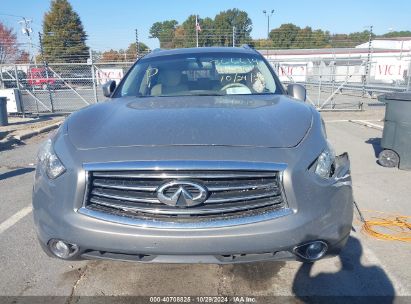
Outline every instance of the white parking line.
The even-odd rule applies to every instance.
[[[0,224],[0,234],[1,234],[9,228],[16,224],[19,221],[27,215],[32,211],[32,206],[27,206],[16,213]]]
[[[383,130],[383,126],[372,123],[370,121],[364,120],[350,120],[350,122],[358,124],[371,128],[379,130]]]
[[[381,122],[381,120],[360,120],[344,119],[336,119],[332,120],[333,119],[329,120],[324,120],[325,123],[329,123],[346,122],[361,122],[365,123],[376,122]]]

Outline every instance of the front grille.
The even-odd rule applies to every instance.
[[[284,202],[279,172],[275,171],[197,170],[167,170],[163,171],[135,170],[133,171],[89,171],[87,191],[85,201],[85,207],[89,209],[112,214],[134,218],[153,219],[194,220],[227,217],[237,217],[266,212],[284,207]],[[171,181],[190,182],[201,185],[208,190],[208,196],[202,204],[195,206],[182,208],[163,204],[157,197],[157,189],[166,183]],[[198,189],[184,186],[195,197],[198,193]],[[176,191],[179,187],[169,187],[165,193],[170,195]]]

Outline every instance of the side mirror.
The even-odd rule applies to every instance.
[[[112,80],[110,80],[102,86],[103,94],[106,97],[111,97],[111,95],[114,91],[116,87],[116,81]]]
[[[305,87],[299,84],[292,83],[287,86],[287,90],[288,94],[296,99],[306,102],[306,91]]]

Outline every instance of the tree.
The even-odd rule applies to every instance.
[[[114,62],[123,61],[122,58],[121,54],[117,51],[112,49],[108,51],[102,53],[101,57],[101,61],[106,62]]]
[[[100,57],[100,61],[107,62],[129,62],[137,60],[137,56],[136,43],[131,43],[127,49],[114,50],[112,49],[108,51],[102,53]],[[150,51],[147,45],[141,42],[140,43],[140,56]]]
[[[212,46],[216,45],[215,33],[214,28],[214,20],[211,18],[207,17],[203,19],[198,20],[201,27],[201,31],[199,34],[199,42],[200,46]]]
[[[135,42],[130,44],[126,51],[128,61],[133,61],[137,59],[137,47]],[[150,50],[148,46],[144,43],[143,42],[139,42],[139,52],[140,57],[145,54],[147,54]]]
[[[314,30],[310,27],[301,28],[291,23],[283,24],[278,28],[271,30],[269,35],[271,43],[264,43],[262,39],[255,40],[254,43],[257,47],[261,46],[261,48],[267,47],[271,47],[279,49],[302,48],[328,48],[332,47],[337,48],[350,48],[369,41],[371,34],[371,39],[378,39],[378,36],[368,30],[365,30],[361,32],[346,33],[339,33],[331,35],[329,31],[324,31],[320,29]],[[411,31],[399,31],[384,34],[379,37],[411,37]]]
[[[350,44],[349,41],[349,36],[346,34],[333,34],[330,38],[330,45],[334,48],[342,48],[347,47],[348,44],[350,48],[351,47],[354,46]]]
[[[22,50],[24,51],[21,51],[17,59],[16,58],[16,63],[21,64],[26,63],[30,63],[30,54],[26,51]]]
[[[195,15],[191,15],[181,24],[182,30],[180,27],[179,31],[184,33],[184,35],[185,39],[183,40],[184,44],[183,48],[184,47],[195,47],[196,45],[196,17]],[[200,21],[198,18],[198,22],[200,23]]]
[[[318,29],[320,30],[317,30],[313,31],[312,36],[312,41],[311,46],[315,48],[327,48],[331,47],[330,42],[330,33],[329,31],[325,31]]]
[[[174,33],[178,24],[179,23],[175,20],[168,20],[161,22],[157,22],[152,25],[149,31],[150,34],[150,38],[155,38],[159,39],[161,48],[171,48],[173,47],[173,43]]]
[[[393,31],[382,35],[382,37],[388,38],[403,37],[411,37],[411,31]]]
[[[370,37],[370,32],[366,30],[361,32],[355,32],[347,34],[335,34],[331,35],[329,31],[318,29],[313,29],[308,26],[303,28],[291,23],[283,24],[278,28],[272,30],[269,34],[269,39],[259,39],[253,40],[250,35],[252,28],[252,22],[246,12],[236,9],[232,9],[218,13],[214,19],[208,17],[204,18],[197,17],[198,22],[201,28],[198,34],[198,38],[199,46],[233,46],[233,26],[235,29],[235,44],[238,45],[246,43],[251,44],[257,48],[275,48],[279,49],[302,48],[334,48],[354,47],[368,41]],[[180,26],[176,20],[168,20],[154,23],[150,29],[151,38],[159,38],[161,48],[177,48],[192,47],[196,46],[196,16],[191,14]],[[411,31],[399,31],[385,34],[380,37],[390,37],[411,36]],[[376,34],[371,34],[371,39],[377,38]]]
[[[172,43],[173,47],[176,48],[182,48],[187,47],[186,34],[185,30],[183,26],[177,26],[174,32],[174,37]]]
[[[287,49],[292,48],[324,48],[330,46],[330,34],[328,31],[324,31],[320,29],[314,30],[310,27],[301,28],[293,24],[289,23],[287,24],[283,24],[278,28],[271,31],[269,36],[272,41],[274,48],[283,48]]]
[[[370,33],[371,35],[371,39],[373,39],[377,36],[368,30],[364,30],[366,31],[350,33],[348,36],[350,42],[352,46],[355,46],[363,43],[369,41],[370,37]]]
[[[173,47],[196,47],[196,15],[191,15],[179,26],[177,26],[174,32]],[[197,19],[201,29],[198,34],[199,46],[211,46],[215,45],[215,38],[214,22],[212,18],[207,17],[203,19],[199,17]]]
[[[252,22],[247,13],[238,9],[229,9],[229,10],[221,12],[215,16],[214,21],[214,31],[216,38],[216,44],[223,46],[228,46],[232,45],[232,39],[233,27],[235,27],[235,34],[236,44],[240,44],[247,43],[252,40],[250,34],[252,30]]]
[[[231,46],[233,42],[233,27],[235,27],[235,34],[236,44],[249,43],[251,39],[252,22],[247,13],[236,9],[229,10],[220,12],[214,19],[207,17],[203,19],[198,17],[198,22],[202,30],[198,34],[199,46],[211,46],[215,45],[226,46]],[[159,38],[161,48],[192,47],[196,46],[196,15],[190,15],[180,26],[176,20],[168,20],[154,23],[150,29],[150,38]]]
[[[273,44],[272,40],[266,39],[254,39],[251,44],[254,48],[259,49],[266,49],[273,48]]]
[[[299,29],[299,31],[298,31],[292,46],[290,47],[293,48],[310,48],[312,41],[313,32],[311,27],[306,27],[302,29]]]
[[[289,23],[287,24],[282,24],[279,28],[271,30],[269,34],[270,39],[273,41],[273,46],[276,48],[291,48],[296,45],[295,44],[296,39],[298,35],[301,30],[301,28],[293,24]]]
[[[87,36],[79,16],[73,9],[69,2],[66,0],[52,0],[50,11],[45,14],[43,22],[43,39],[44,59],[50,62],[85,62],[89,56],[88,48],[86,44]]]
[[[19,59],[22,54],[18,47],[17,39],[16,35],[13,30],[7,27],[0,22],[0,64],[7,63],[15,63]]]

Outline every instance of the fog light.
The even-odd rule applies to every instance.
[[[77,245],[68,243],[61,240],[56,240],[54,239],[49,241],[49,247],[52,253],[58,257],[63,259],[67,259],[72,257],[77,253],[79,249]]]
[[[326,243],[322,241],[315,241],[302,245],[298,246],[294,249],[294,253],[300,257],[307,260],[314,261],[319,259],[323,257],[327,251],[328,247]]]

